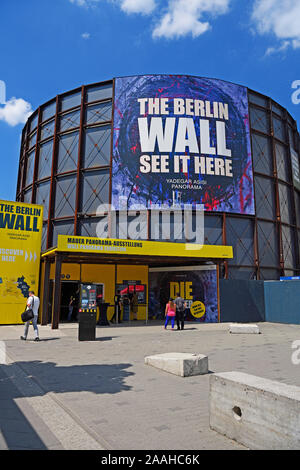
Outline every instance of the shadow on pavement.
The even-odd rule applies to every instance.
[[[56,338],[40,338],[40,342],[43,342],[52,341],[58,340],[62,339],[58,337]],[[26,339],[27,342],[31,342],[35,341],[34,337],[32,338]]]
[[[15,402],[15,399],[19,398],[22,396],[17,388],[12,382],[7,374],[9,371],[4,372],[4,368],[8,368],[9,366],[0,365],[0,387],[1,391],[0,410],[0,449],[2,450],[9,449],[14,450],[29,449],[44,450],[47,448]]]
[[[98,337],[94,340],[97,341],[111,341],[113,339],[118,338],[118,336],[113,336],[109,337]]]
[[[53,362],[44,362],[37,360],[13,362],[13,366],[18,366],[28,378],[33,379],[39,386],[40,393],[35,393],[30,386],[21,393],[9,377],[13,375],[9,365],[1,364],[0,369],[0,449],[7,447],[11,449],[46,449],[44,444],[15,402],[16,398],[43,396],[50,392],[58,393],[89,392],[96,394],[116,394],[133,388],[125,384],[126,379],[135,374],[127,370],[133,365],[128,363],[100,365],[95,364],[63,366],[59,366]]]
[[[126,370],[133,365],[128,363],[121,364],[90,364],[82,365],[60,366],[53,362],[45,362],[37,360],[35,361],[24,361],[14,362],[14,365],[20,367],[27,376],[36,380],[45,393],[52,392],[56,393],[79,392],[92,392],[96,394],[109,393],[113,394],[132,389],[124,381],[128,377],[135,374]],[[3,367],[11,367],[8,365]]]
[[[194,327],[188,328],[190,327],[184,327],[183,331],[197,330],[197,328],[192,328]],[[177,331],[181,331],[183,330],[179,330]],[[177,330],[176,326],[175,329]]]

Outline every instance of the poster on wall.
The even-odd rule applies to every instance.
[[[16,202],[12,202],[0,200],[0,296],[1,300],[0,309],[0,324],[4,324],[21,323],[21,314],[25,309],[29,291],[32,290],[38,295],[41,245],[43,214],[43,207],[41,206]]]
[[[153,268],[149,269],[149,305],[148,310],[149,320],[154,319],[164,320],[165,316],[165,308],[169,298],[176,299],[178,292],[186,303],[185,321],[214,323],[218,321],[218,303],[217,280],[217,273],[215,264],[206,266],[192,267],[179,267],[161,268]]]
[[[148,75],[115,78],[112,183],[112,203],[115,209],[124,208],[124,199],[128,209],[138,205],[149,208],[154,207],[170,207],[175,204],[190,204],[194,207],[198,204],[203,205],[205,211],[221,211],[243,214],[254,214],[253,180],[247,91],[245,87],[219,80],[187,76],[163,75]]]

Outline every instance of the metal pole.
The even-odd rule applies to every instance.
[[[117,265],[115,265],[115,298],[117,294]],[[119,306],[119,302],[115,302],[116,316],[116,324],[118,324],[118,316]]]
[[[227,214],[223,213],[222,222],[222,243],[225,247],[227,244],[227,239],[226,222],[226,215]],[[225,279],[228,279],[228,261],[226,260],[224,260],[225,274]]]
[[[55,203],[54,199],[55,189],[55,177],[57,161],[57,143],[58,139],[57,135],[58,129],[58,122],[59,102],[59,98],[57,94],[56,99],[55,124],[54,129],[53,141],[52,158],[51,173],[50,186],[49,203],[48,207],[49,207],[48,215],[47,228],[47,241],[46,248],[50,248],[53,244],[52,236],[53,232],[52,218],[54,214],[54,207]]]
[[[48,316],[49,296],[49,290],[50,270],[50,262],[46,257],[45,263],[43,293],[43,305],[42,312],[41,325],[47,325],[48,323]]]
[[[40,135],[42,116],[41,107],[39,107],[38,110],[38,120],[36,134],[35,155],[34,170],[33,175],[32,194],[31,203],[35,203],[36,201],[36,192],[37,188],[36,186],[36,182],[38,179],[38,171],[39,161],[40,147],[39,143],[40,139]]]
[[[81,162],[82,158],[83,132],[83,128],[85,109],[84,105],[85,97],[85,88],[83,85],[81,88],[81,96],[80,119],[80,123],[78,143],[78,151],[76,181],[76,197],[75,202],[74,225],[74,235],[79,235],[78,224],[78,216],[80,205],[80,195],[81,173]]]
[[[59,325],[60,308],[61,296],[61,270],[62,260],[61,255],[57,252],[55,259],[55,275],[54,296],[54,302],[52,316],[52,329],[58,329]]]
[[[149,297],[148,299],[149,293],[149,286],[150,288],[149,283],[149,264],[147,267],[147,277],[148,281],[147,286],[147,290],[146,307],[146,326],[148,323],[148,303]]]

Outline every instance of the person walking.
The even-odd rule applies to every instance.
[[[164,329],[167,329],[167,327],[169,320],[171,320],[172,330],[174,330],[174,326],[176,313],[176,305],[172,298],[170,298],[168,303],[166,305],[165,313],[166,319],[164,327]]]
[[[31,308],[33,311],[34,317],[33,319],[26,322],[24,328],[24,335],[20,337],[22,341],[27,339],[27,338],[29,327],[31,320],[34,329],[35,335],[35,341],[40,341],[37,323],[38,319],[38,312],[40,304],[40,299],[36,296],[35,295],[33,291],[29,291],[29,296],[27,300],[27,310]]]
[[[175,298],[176,310],[176,314],[177,330],[183,330],[184,328],[184,316],[186,307],[186,303],[179,293],[178,292],[176,299]],[[181,329],[180,327],[181,325]]]
[[[110,321],[110,322],[115,323],[122,323],[121,318],[122,303],[121,299],[120,290],[118,290],[116,295],[114,297],[114,313]]]
[[[130,319],[130,301],[128,295],[125,294],[123,298],[123,317],[123,321],[129,321]]]
[[[69,307],[68,318],[68,322],[71,322],[73,311],[75,301],[75,297],[72,295],[70,298]]]

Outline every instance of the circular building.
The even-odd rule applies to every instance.
[[[205,229],[204,244],[232,245],[234,257],[222,265],[221,276],[228,279],[256,279],[269,280],[299,274],[300,226],[299,135],[295,121],[286,110],[270,98],[247,88],[218,80],[186,76],[147,75],[135,77],[126,77],[84,86],[62,94],[42,105],[31,115],[23,130],[16,197],[17,201],[44,205],[44,219],[42,245],[43,251],[56,245],[58,234],[96,237],[98,205],[110,203],[118,210],[118,201],[125,198],[128,210],[135,204],[142,204],[150,210],[152,204],[180,203],[201,204],[205,207]],[[149,229],[146,238],[152,239]],[[170,170],[170,159],[174,165]]]

